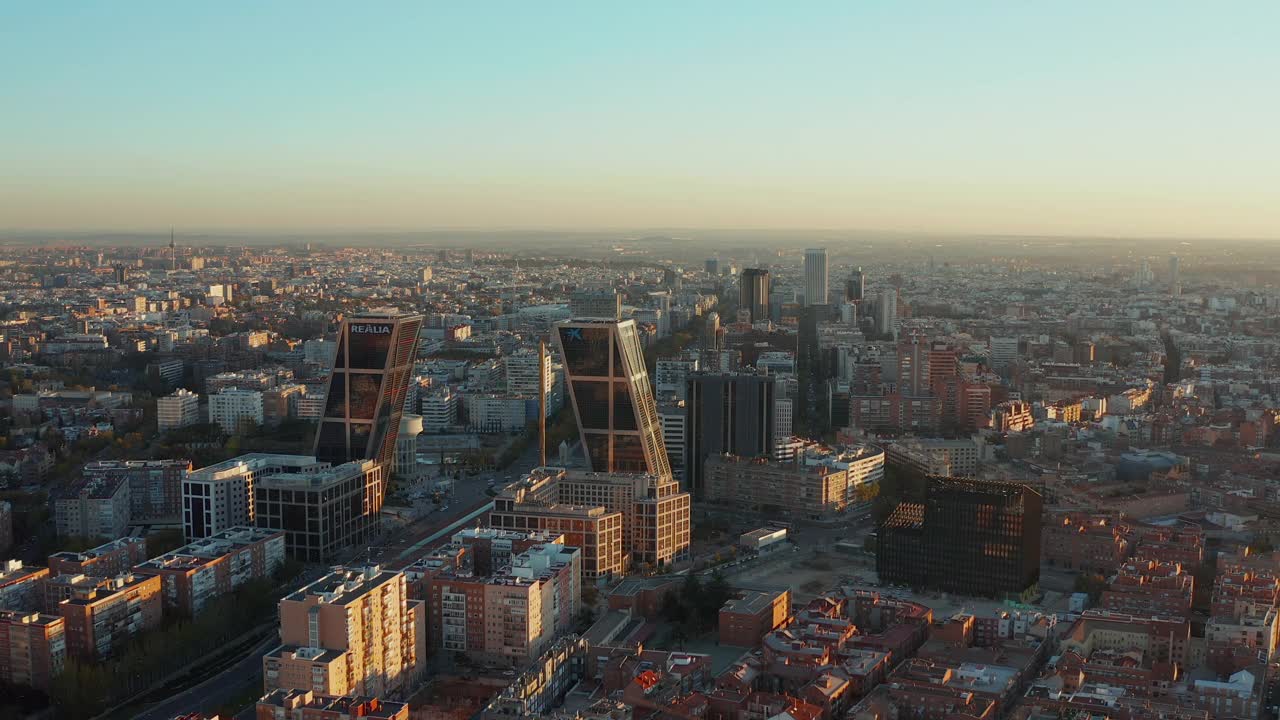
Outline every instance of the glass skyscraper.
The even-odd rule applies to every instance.
[[[337,465],[356,460],[371,459],[390,469],[394,458],[396,438],[415,357],[423,316],[387,309],[347,317],[340,328],[334,364],[327,391],[324,414],[316,436],[315,455],[317,459]]]
[[[612,319],[576,319],[556,325],[556,344],[563,358],[568,387],[590,469],[599,472],[647,472],[665,479],[672,477],[654,400],[634,320],[617,321]]]

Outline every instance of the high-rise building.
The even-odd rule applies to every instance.
[[[419,282],[424,285],[431,282],[433,278],[433,270],[430,266],[424,267],[420,269]]]
[[[392,465],[368,460],[357,460],[333,466],[322,463],[298,472],[273,472],[260,477],[254,485],[253,500],[255,520],[258,527],[285,531],[285,551],[293,558],[307,562],[332,561],[343,549],[368,543],[378,532],[387,481]],[[310,461],[310,456],[276,456],[286,458],[294,457]]]
[[[704,265],[705,271],[708,275],[718,276],[720,271],[720,264],[718,258],[707,258]]]
[[[804,261],[805,283],[805,305],[825,305],[828,301],[828,257],[826,248],[811,248],[805,250]]]
[[[653,395],[634,320],[580,319],[556,324],[556,343],[564,363],[566,378],[589,468],[598,472],[647,472],[663,478],[671,477]]]
[[[881,290],[877,304],[876,331],[882,335],[896,335],[895,324],[898,314],[896,289],[891,288]]]
[[[927,337],[912,334],[910,337],[901,339],[897,346],[897,381],[900,393],[909,396],[929,395],[931,391],[930,378],[930,353]]]
[[[200,420],[199,409],[199,396],[195,393],[185,389],[180,389],[170,395],[164,396],[157,399],[157,430],[162,432],[198,424]]]
[[[1174,254],[1169,257],[1169,293],[1176,296],[1181,294],[1181,287],[1179,261],[1179,256]]]
[[[13,541],[13,515],[11,503],[4,501],[0,501],[0,555],[4,555],[12,547]]]
[[[336,568],[332,573],[284,597],[279,604],[281,646],[263,656],[264,692],[280,689],[310,690],[329,695],[358,695],[382,697],[405,687],[420,671],[425,660],[426,620],[424,602],[409,599],[405,574],[373,566],[355,569]]]
[[[688,376],[686,395],[686,455],[685,460],[686,486],[696,496],[701,496],[703,488],[703,465],[708,457],[727,453],[747,458],[766,457],[772,452],[775,442],[775,377],[743,373],[695,373]]]
[[[861,265],[851,272],[850,276],[846,283],[845,299],[851,302],[860,302],[864,299],[865,291],[865,278]]]
[[[316,434],[315,453],[317,459],[337,465],[368,458],[390,468],[395,450],[395,443],[408,385],[411,378],[423,316],[386,309],[345,318],[338,334],[338,346],[328,388],[325,415]]]
[[[739,309],[750,311],[750,323],[762,322],[769,319],[770,276],[768,270],[757,268],[747,268],[742,271],[740,278]]]
[[[1011,337],[990,337],[989,342],[989,356],[992,368],[1001,372],[1007,372],[1019,357],[1019,341],[1017,336]]]
[[[1003,597],[1020,593],[1039,581],[1040,563],[1042,497],[1027,485],[946,477],[932,477],[923,502],[900,502],[879,528],[877,543],[877,572],[881,582],[906,585],[914,588],[976,596]]]
[[[705,322],[703,331],[702,346],[704,350],[716,350],[720,349],[720,315],[713,311],[708,313]]]

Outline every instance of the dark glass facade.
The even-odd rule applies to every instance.
[[[770,455],[775,443],[775,379],[769,376],[743,374],[693,373],[686,381],[686,431],[685,464],[688,490],[700,499],[702,494],[703,464],[712,455],[729,454],[750,458]]]
[[[756,268],[747,268],[742,271],[740,278],[739,301],[739,310],[749,310],[752,323],[759,322],[769,319],[770,276],[768,270]]]
[[[316,437],[315,454],[318,459],[338,465],[354,460],[371,459],[390,467],[394,455],[395,441],[422,323],[421,315],[373,313],[346,318],[339,332],[338,348],[329,384],[325,414]]]
[[[901,502],[879,528],[877,547],[877,571],[881,582],[906,585],[918,589],[999,598],[1016,595],[1039,581],[1042,499],[1039,493],[1022,484],[941,477],[932,477],[922,502]]]
[[[590,319],[571,321],[557,325],[555,339],[564,362],[570,396],[589,463],[593,471],[649,472],[664,478],[671,476],[656,409],[634,322]]]

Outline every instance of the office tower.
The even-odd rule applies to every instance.
[[[280,689],[311,690],[330,695],[360,695],[382,697],[406,687],[420,671],[425,660],[426,615],[423,601],[408,598],[405,574],[373,566],[356,569],[338,568],[319,580],[283,598],[279,604],[281,646],[263,656],[264,692]]]
[[[812,248],[805,250],[804,261],[805,283],[805,305],[826,305],[828,300],[828,257],[826,248]]]
[[[677,273],[673,268],[663,268],[662,286],[668,289],[675,289]]]
[[[437,259],[439,263],[443,264],[449,262],[449,257],[447,249],[441,249],[437,251]]]
[[[921,590],[949,592],[973,596],[1003,597],[1020,593],[1039,581],[1042,497],[1027,485],[934,476],[929,481],[927,493],[922,502],[900,502],[879,528],[877,547],[877,572],[882,583],[902,584]]]
[[[433,269],[429,266],[420,269],[419,278],[419,282],[424,285],[430,283],[433,278]]]
[[[389,468],[395,451],[395,442],[415,359],[419,332],[423,322],[422,315],[400,313],[389,309],[349,317],[344,320],[338,334],[338,346],[328,386],[325,414],[316,433],[315,454],[317,459],[337,465],[356,460],[371,459]]]
[[[196,424],[200,421],[199,412],[199,396],[195,393],[185,389],[179,389],[170,395],[157,398],[157,428],[160,433]]]
[[[564,364],[566,380],[589,467],[597,472],[648,472],[662,478],[671,478],[654,400],[634,320],[579,319],[556,324],[555,339]]]
[[[125,266],[121,264],[118,264],[113,267],[113,279],[116,285],[121,285],[126,283],[126,270]]]
[[[13,542],[13,515],[12,504],[6,501],[0,501],[0,555],[6,554],[12,546]]]
[[[694,373],[687,378],[686,405],[686,488],[701,498],[703,487],[703,465],[709,456],[727,454],[750,458],[769,456],[775,444],[775,378],[765,375],[709,373]]]
[[[616,321],[622,318],[622,298],[615,288],[601,289],[576,291],[570,297],[570,311],[574,318],[602,318]]]
[[[720,271],[719,260],[715,258],[707,258],[705,262],[705,272],[709,275],[718,276]]]
[[[1005,374],[1016,361],[1019,355],[1019,341],[1017,337],[990,337],[989,342],[989,354],[992,368]]]
[[[742,271],[740,278],[739,309],[750,311],[750,323],[762,322],[769,319],[770,276],[767,269],[747,268]]]
[[[879,335],[896,335],[895,322],[898,314],[897,305],[897,293],[892,287],[881,290],[878,300],[876,330]]]
[[[720,349],[719,335],[720,331],[720,317],[717,312],[711,311],[707,316],[704,325],[702,344],[704,350],[716,350]]]
[[[254,484],[253,499],[255,522],[258,527],[285,531],[285,551],[293,558],[306,562],[332,561],[343,549],[368,543],[379,532],[382,506],[388,477],[394,462],[383,463],[370,460],[356,460],[336,466],[317,465],[290,472],[286,469],[261,475]],[[275,456],[284,459],[310,460],[309,456]]]
[[[474,264],[474,251],[469,248],[465,252],[465,263],[469,266]]]
[[[1179,256],[1174,254],[1169,257],[1169,292],[1173,295],[1181,295],[1181,290],[1179,260]]]
[[[798,415],[803,421],[801,427],[808,433],[822,434],[830,423],[830,400],[827,381],[832,373],[831,365],[819,343],[818,326],[831,320],[831,305],[817,304],[804,307],[799,318],[796,365],[798,380]]]
[[[851,272],[850,276],[846,283],[846,300],[857,303],[864,299],[865,287],[865,279],[862,267],[859,266]]]

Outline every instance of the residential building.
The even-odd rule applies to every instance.
[[[970,595],[1002,597],[1019,594],[1039,581],[1042,496],[1022,484],[939,477],[932,477],[924,502],[901,502],[879,528],[877,544],[877,572],[881,581],[924,589]]]
[[[6,554],[13,545],[13,513],[12,504],[6,501],[0,501],[0,555]]]
[[[635,321],[584,319],[556,324],[556,345],[563,359],[567,382],[589,468],[598,472],[647,472],[667,479],[671,474]]]
[[[345,318],[338,334],[338,347],[329,381],[325,414],[316,435],[315,454],[317,459],[337,466],[357,460],[373,460],[388,468],[392,467],[398,430],[412,373],[423,316],[386,309]],[[367,511],[378,513],[381,509],[381,491],[374,498],[378,504]]]
[[[834,448],[810,445],[788,461],[776,461],[765,458],[743,458],[733,455],[719,455],[708,458],[704,467],[704,499],[709,502],[753,512],[764,512],[770,515],[780,514],[807,520],[832,520],[856,508],[866,509],[878,493],[884,473],[884,451],[877,447],[861,446]]]
[[[374,697],[354,695],[337,696],[318,694],[309,690],[279,689],[271,691],[258,700],[255,709],[255,720],[410,720],[410,707],[408,703],[389,701]]]
[[[428,393],[421,397],[420,409],[423,420],[423,432],[443,432],[458,424],[458,413],[460,402],[460,396],[454,392],[447,386],[433,386]]]
[[[540,390],[539,379],[540,369],[547,395],[546,410],[548,417],[561,409],[561,400],[556,373],[551,362],[551,353],[540,354],[537,350],[526,350],[506,356],[503,360],[506,376],[506,391],[508,395],[537,399]]]
[[[749,590],[738,591],[719,611],[718,633],[720,645],[753,648],[760,644],[763,637],[770,632],[786,625],[791,618],[791,593],[788,588],[765,591]]]
[[[161,583],[159,577],[126,574],[107,578],[84,576],[61,576],[50,582],[52,593],[62,597],[55,610],[66,620],[66,645],[69,654],[86,661],[100,660],[109,657],[133,636],[158,626],[162,616]]]
[[[82,474],[85,479],[90,481],[103,480],[112,481],[122,477],[129,487],[129,524],[175,524],[180,520],[182,511],[182,482],[190,471],[192,462],[186,459],[164,460],[103,460],[90,462],[83,466]]]
[[[123,537],[82,552],[60,551],[49,556],[48,561],[49,571],[52,576],[82,574],[100,577],[112,577],[129,572],[131,568],[147,559],[146,539],[139,537]]]
[[[184,546],[136,565],[134,573],[140,575],[155,575],[161,579],[163,604],[166,610],[191,617],[198,614],[213,600],[234,591],[250,580],[271,577],[285,562],[285,539],[283,531],[249,527],[236,527],[194,541]]]
[[[87,478],[55,501],[55,522],[58,534],[64,537],[98,538],[113,539],[125,535],[130,522],[130,487],[127,477],[119,475]]]
[[[199,400],[199,395],[185,389],[178,389],[173,394],[157,398],[157,426],[160,433],[200,423]]]
[[[567,544],[583,548],[583,575],[590,578],[624,573],[631,562],[660,568],[688,554],[690,496],[680,491],[677,483],[669,477],[629,473],[602,473],[545,467],[536,469],[523,479],[508,486],[497,496],[490,522],[496,527],[511,529],[533,529],[567,534]]]
[[[672,469],[673,477],[682,483],[685,479],[686,425],[687,419],[684,400],[675,402],[658,405],[658,413],[665,448],[668,455],[668,461]]]
[[[614,322],[620,321],[622,317],[622,296],[614,289],[608,289],[575,291],[570,297],[569,309],[572,316],[578,318],[590,318],[603,319]]]
[[[469,553],[465,566],[420,575],[422,597],[427,601],[428,637],[434,649],[462,653],[473,659],[523,667],[547,650],[555,639],[569,632],[576,620],[581,600],[581,550],[564,545],[564,536],[552,537],[542,533],[476,529],[455,535],[454,544],[483,550],[479,553]],[[506,546],[508,551],[494,558],[493,545]]]
[[[263,656],[264,692],[280,689],[308,690],[322,695],[358,695],[384,697],[405,687],[420,672],[425,656],[425,606],[421,601],[408,599],[405,574],[372,566],[356,569],[341,568],[283,598],[279,604],[281,646]]]
[[[33,610],[42,607],[43,587],[50,576],[49,568],[25,565],[19,560],[2,560],[0,564],[0,609],[17,610]]]
[[[462,397],[467,419],[467,425],[475,431],[489,433],[512,432],[524,429],[528,423],[527,411],[532,401],[536,407],[536,399],[532,400],[524,397],[501,394],[467,394]],[[533,419],[537,419],[535,410]]]
[[[221,427],[224,432],[231,435],[240,435],[264,424],[264,414],[263,395],[261,391],[236,388],[229,388],[209,396],[208,412],[210,422]]]
[[[61,673],[65,665],[67,651],[66,638],[66,622],[62,616],[25,611],[0,610],[0,682],[16,685],[28,686],[45,691],[49,690],[52,680]]]

